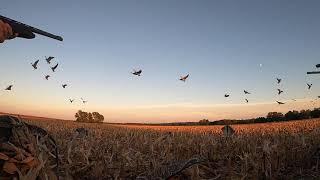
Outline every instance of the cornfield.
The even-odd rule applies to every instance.
[[[65,179],[196,179],[290,179],[307,178],[315,179],[320,178],[319,164],[320,152],[320,119],[283,122],[232,126],[236,133],[230,137],[224,136],[221,131],[222,126],[160,126],[93,124],[88,124],[55,120],[39,120],[25,119],[30,123],[48,130],[56,140],[59,148],[60,170],[59,175]],[[82,135],[76,133],[76,128],[83,128],[88,130],[88,134]]]

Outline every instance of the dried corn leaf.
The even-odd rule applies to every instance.
[[[18,161],[21,161],[26,158],[23,154],[19,152],[14,158],[15,159]]]
[[[20,162],[26,164],[31,163],[31,160],[32,162],[35,158],[31,156],[26,158],[22,161]]]
[[[5,161],[9,160],[9,158],[6,154],[2,153],[0,153],[0,158],[1,160],[5,160]]]
[[[36,151],[33,144],[27,144],[26,146],[28,151],[32,154],[36,154]]]
[[[15,174],[18,170],[17,165],[16,167],[15,163],[9,162],[5,162],[3,166],[3,171],[4,171],[9,174]]]
[[[19,163],[19,161],[13,158],[10,158],[8,161],[8,162],[13,163]]]
[[[31,168],[36,167],[40,165],[40,161],[39,160],[34,158],[34,159],[28,162],[29,163],[24,163],[27,165]]]

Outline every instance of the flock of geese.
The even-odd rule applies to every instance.
[[[140,70],[136,70],[134,69],[132,73],[133,75],[137,76],[141,76],[142,72],[141,68]],[[189,74],[188,74],[184,76],[181,76],[179,80],[183,82],[187,82],[185,81],[189,78]],[[276,94],[280,95],[285,92],[279,88],[277,89],[278,93]],[[282,79],[280,78],[276,78],[277,85],[278,83],[279,85],[282,81]],[[245,95],[249,95],[252,93],[247,90],[245,90],[243,91]],[[311,84],[307,83],[307,89],[310,90],[313,84]],[[286,103],[281,101],[277,101],[275,102],[279,104],[280,105],[282,105]],[[230,96],[231,95],[227,93],[223,96],[226,98],[229,98]],[[249,102],[248,98],[245,98],[245,103],[249,103]],[[317,63],[316,68],[320,68],[320,64],[318,64]],[[297,100],[293,99],[291,100],[295,101]],[[317,97],[320,99],[320,96]]]
[[[141,69],[137,70],[134,69],[131,73],[136,76],[140,76],[142,75],[142,71]],[[49,57],[45,57],[45,61],[46,61],[48,65],[51,65],[51,61],[56,57],[50,56]],[[40,60],[37,60],[31,64],[34,70],[37,70],[38,68],[38,64]],[[183,82],[186,82],[189,77],[189,74],[180,77],[179,80]],[[59,63],[56,63],[56,65],[50,67],[53,73],[57,71],[56,70],[58,67]],[[280,95],[285,92],[279,88],[277,88],[277,94]],[[11,91],[13,87],[13,85],[10,85],[4,90]],[[247,90],[243,90],[243,91],[245,95],[249,95],[252,93]],[[278,83],[279,85],[282,81],[282,79],[280,78],[276,78],[277,85]],[[89,101],[82,99],[84,98],[80,98],[81,102],[84,104],[85,104]],[[310,90],[313,84],[311,84],[307,83],[307,89]],[[47,74],[46,76],[45,74],[45,79],[48,81],[51,76]],[[279,101],[275,101],[280,105],[286,104],[284,103],[286,102]],[[62,88],[65,89],[68,85],[69,84],[61,84]],[[227,93],[223,96],[226,98],[229,98],[230,96],[231,95]],[[72,103],[76,100],[74,99],[69,99],[70,103]],[[245,98],[245,103],[249,103],[249,102],[248,98]],[[320,64],[318,64],[317,63],[316,68],[320,68]],[[295,101],[297,100],[293,99],[291,100]],[[320,98],[320,96],[317,97]]]
[[[38,69],[38,65],[40,61],[39,59],[35,61],[36,62],[31,63],[31,65],[35,71],[36,70]],[[45,57],[45,61],[46,61],[48,65],[51,65],[52,60],[56,57],[50,56],[49,57]],[[59,63],[55,63],[57,64],[53,66],[50,66],[51,69],[53,73],[57,71],[56,70],[58,67]],[[10,85],[6,88],[5,89],[5,90],[10,91],[12,90],[13,86],[12,84]],[[43,77],[48,81],[51,76],[47,74]],[[67,88],[68,84],[65,83],[60,86],[64,89]],[[82,99],[84,98],[80,98],[82,103],[84,104],[88,102],[89,101]],[[76,100],[74,99],[69,99],[70,103],[72,103]]]

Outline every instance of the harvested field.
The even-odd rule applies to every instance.
[[[165,179],[275,179],[320,178],[319,168],[320,148],[320,119],[273,123],[242,125],[232,125],[237,134],[231,137],[224,137],[221,132],[222,126],[151,126],[95,124],[87,124],[55,120],[37,120],[27,119],[27,121],[46,129],[55,137],[59,146],[61,165],[61,176],[79,179],[152,179],[160,178]],[[88,130],[88,136],[80,136],[74,133],[77,128],[84,128]]]

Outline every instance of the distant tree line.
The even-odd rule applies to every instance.
[[[289,111],[284,114],[280,112],[269,112],[266,117],[260,117],[251,119],[241,120],[221,120],[217,121],[209,122],[209,125],[216,125],[235,124],[241,124],[260,123],[273,122],[284,121],[299,120],[315,118],[320,118],[320,108],[316,108],[312,110],[307,110],[295,111],[297,110]],[[197,123],[200,125],[202,125],[204,121],[202,120],[201,120]]]
[[[75,115],[75,117],[77,122],[94,123],[102,123],[104,120],[104,116],[97,112],[86,112],[79,110]]]

